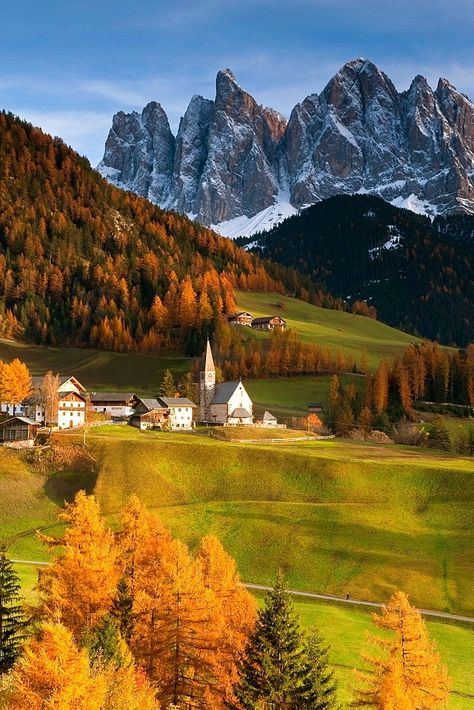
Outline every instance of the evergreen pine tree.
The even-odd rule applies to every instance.
[[[19,655],[21,644],[25,637],[25,630],[27,623],[21,607],[19,594],[20,586],[19,579],[14,570],[11,562],[6,556],[4,551],[0,549],[0,675],[10,669]]]
[[[118,623],[120,632],[122,636],[127,642],[130,640],[132,628],[132,619],[133,599],[131,593],[129,584],[126,578],[122,577],[119,581],[117,587],[117,594],[114,600],[111,613]]]
[[[451,444],[449,431],[440,415],[437,415],[433,417],[431,424],[430,442],[433,447],[448,451],[451,449]]]
[[[166,397],[171,397],[175,396],[176,392],[176,386],[172,372],[168,369],[166,369],[163,375],[163,379],[160,386],[159,395]]]
[[[297,708],[301,696],[302,674],[304,666],[302,640],[289,595],[284,589],[280,574],[273,590],[267,594],[264,608],[259,612],[255,628],[249,639],[239,671],[239,680],[234,692],[241,707],[249,710],[257,707],[280,708]]]
[[[316,629],[311,629],[304,641],[304,666],[302,676],[303,680],[302,693],[302,701],[297,708],[316,710],[333,710],[337,709],[336,684],[333,672],[329,667],[329,649],[324,644]]]
[[[112,616],[106,616],[97,627],[87,632],[82,642],[82,646],[87,649],[89,657],[93,662],[98,661],[103,664],[113,664],[117,667],[121,667],[123,660],[123,650],[124,646],[117,622]]]

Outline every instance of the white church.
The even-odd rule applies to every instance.
[[[209,424],[236,425],[253,425],[253,403],[241,381],[227,382],[216,384],[216,372],[209,340],[203,358],[203,365],[199,375],[199,394],[200,420]]]

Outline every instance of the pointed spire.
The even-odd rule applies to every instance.
[[[210,343],[208,338],[207,341],[206,350],[204,358],[204,372],[215,372],[215,367],[214,363]]]

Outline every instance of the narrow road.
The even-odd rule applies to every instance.
[[[342,597],[298,590],[288,589],[287,591],[294,596],[325,601],[329,601],[349,605],[358,605],[364,607],[370,607],[380,609],[384,607],[384,604],[375,602],[351,598],[347,599]],[[445,612],[422,609],[418,609],[422,615],[437,619],[474,624],[474,617],[453,614]],[[49,566],[51,563],[43,561],[39,561],[19,559],[11,559],[12,563],[36,566]],[[243,582],[248,589],[258,591],[271,591],[273,587],[257,584]]]
[[[385,604],[374,602],[351,598],[347,599],[346,598],[333,595],[326,595],[313,592],[307,592],[299,590],[288,589],[287,591],[292,595],[305,598],[322,600],[351,605],[359,605],[364,607],[383,608]],[[438,611],[419,609],[422,615],[440,619],[474,624],[474,617],[459,615]],[[246,588],[258,591],[269,591],[273,588],[268,586],[244,582]]]

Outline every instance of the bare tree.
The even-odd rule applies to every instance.
[[[46,373],[41,382],[39,389],[39,403],[44,407],[45,415],[45,424],[52,426],[58,423],[58,405],[59,397],[58,392],[60,384],[60,379],[58,374],[54,374],[51,370]]]

